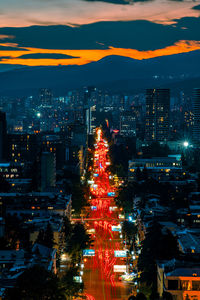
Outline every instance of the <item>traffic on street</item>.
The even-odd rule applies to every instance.
[[[90,208],[86,218],[84,219],[87,230],[94,242],[92,244],[91,249],[85,249],[83,255],[84,267],[83,280],[85,288],[85,295],[87,300],[127,300],[131,292],[132,288],[127,282],[123,281],[123,275],[127,273],[129,268],[127,261],[127,252],[124,245],[121,231],[122,227],[120,217],[123,212],[116,205],[114,199],[116,188],[112,181],[112,175],[110,175],[107,169],[109,164],[108,149],[108,145],[107,141],[103,139],[103,135],[101,129],[97,129],[97,133],[93,163],[92,177],[89,181],[90,187],[90,194],[89,198]]]

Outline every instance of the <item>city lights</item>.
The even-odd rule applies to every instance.
[[[110,164],[108,153],[108,144],[102,137],[102,133],[101,129],[97,129],[96,134],[97,132],[95,148],[92,172],[88,183],[90,183],[90,194],[89,198],[90,206],[89,215],[87,221],[88,228],[87,231],[94,240],[93,249],[87,249],[83,251],[83,257],[87,256],[88,260],[87,262],[84,261],[86,271],[89,265],[89,269],[93,269],[94,275],[97,269],[101,278],[115,290],[116,285],[116,281],[120,280],[116,274],[122,274],[127,271],[127,266],[123,264],[127,257],[127,251],[121,241],[123,237],[121,233],[122,227],[119,221],[119,210],[114,200],[116,189],[115,185],[111,183],[113,176],[107,170],[107,168]],[[89,292],[85,294],[88,300],[90,299]],[[84,272],[83,279],[87,276],[87,272]],[[122,210],[120,210],[123,219],[124,217]]]

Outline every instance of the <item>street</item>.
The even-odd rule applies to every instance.
[[[119,276],[129,269],[126,265],[126,252],[124,248],[121,231],[121,226],[119,218],[120,209],[116,207],[114,200],[115,188],[110,182],[108,171],[106,169],[109,164],[109,159],[107,154],[108,150],[108,143],[103,138],[100,128],[97,132],[97,140],[95,145],[95,149],[93,171],[93,176],[90,188],[91,191],[90,208],[87,219],[85,219],[87,231],[90,233],[94,242],[91,248],[95,251],[91,252],[86,250],[84,254],[84,270],[83,279],[85,287],[85,295],[88,300],[119,300],[117,299],[127,300],[131,292],[129,285],[119,280]]]

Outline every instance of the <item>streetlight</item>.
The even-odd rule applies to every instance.
[[[189,145],[189,142],[188,141],[184,141],[183,144],[186,149]]]

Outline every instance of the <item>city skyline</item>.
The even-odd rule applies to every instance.
[[[64,300],[200,300],[200,70],[200,0],[5,0],[0,1],[0,57],[0,299],[11,300],[59,299]]]

